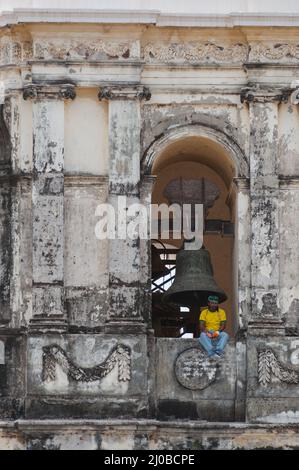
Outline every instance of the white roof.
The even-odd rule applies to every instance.
[[[0,10],[5,11],[10,11],[16,8],[37,9],[45,8],[50,9],[94,9],[99,10],[106,9],[110,10],[115,9],[120,10],[155,10],[164,13],[191,13],[220,14],[237,13],[241,12],[246,13],[261,13],[265,12],[272,13],[288,13],[295,12],[299,13],[299,0],[206,0],[110,0],[0,0]]]
[[[240,25],[299,26],[299,0],[293,0],[149,0],[0,0],[0,25],[11,24],[22,22],[71,22],[122,23],[151,23],[163,26],[236,26]]]

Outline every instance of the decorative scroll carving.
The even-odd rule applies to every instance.
[[[100,60],[123,59],[121,60],[135,59],[140,57],[140,49],[138,41],[125,42],[123,43],[107,41],[100,39],[96,40],[92,39],[78,40],[74,39],[70,40],[66,38],[48,40],[39,39],[33,44],[29,40],[17,41],[12,37],[8,35],[0,38],[0,65],[19,64],[28,60],[38,59],[39,60]]]
[[[50,86],[29,85],[24,88],[23,92],[23,96],[24,100],[31,99],[52,99],[56,100],[60,99],[64,100],[71,99],[75,99],[76,95],[75,89],[74,85],[70,84],[63,85],[55,86],[48,85]]]
[[[102,38],[65,38],[37,38],[34,43],[27,38],[23,40],[17,39],[8,34],[0,38],[0,65],[19,64],[28,60],[82,60],[86,61],[105,60],[132,60],[141,58],[139,41],[113,41]],[[148,63],[161,62],[165,63],[174,62],[199,63],[234,63],[259,62],[293,62],[299,60],[299,43],[280,43],[258,42],[249,45],[245,43],[219,44],[208,42],[191,41],[184,43],[148,43],[143,47],[142,56]]]
[[[281,364],[274,353],[271,349],[266,349],[268,350],[263,350],[258,353],[258,380],[261,385],[265,388],[271,381],[272,375],[277,378],[281,382],[285,382],[291,384],[295,384],[299,383],[299,373]]]
[[[100,101],[105,99],[108,100],[116,99],[123,100],[135,99],[144,100],[150,100],[151,96],[150,90],[146,87],[138,85],[134,87],[121,87],[117,86],[105,87],[100,88],[98,95]]]
[[[69,99],[74,100],[76,96],[76,93],[74,87],[68,86],[64,88],[61,88],[58,94],[59,98],[64,100],[68,100]]]
[[[174,366],[176,379],[183,386],[191,390],[201,390],[206,388],[215,380],[217,367],[215,363],[211,361],[201,349],[197,348],[189,348],[178,355]]]
[[[287,102],[289,95],[289,90],[286,90],[271,88],[248,87],[241,90],[240,98],[242,103],[246,102],[248,103],[253,102],[257,103],[278,102]]]
[[[100,380],[107,376],[117,365],[118,367],[118,380],[121,382],[126,382],[131,380],[131,353],[130,348],[122,344],[116,345],[111,351],[107,359],[103,362],[95,367],[85,368],[75,365],[69,358],[64,350],[58,345],[54,344],[43,348],[43,369],[42,378],[44,382],[54,381],[56,378],[56,365],[59,365],[68,377],[78,382],[90,382]]]
[[[31,99],[36,99],[37,97],[37,91],[35,87],[33,86],[29,86],[25,88],[24,88],[23,92],[23,96],[24,100]]]
[[[104,87],[99,89],[98,97],[99,101],[103,100],[107,100],[112,99],[113,95],[111,90],[112,89],[108,87]]]
[[[85,41],[79,40],[69,40],[65,39],[51,40],[37,40],[34,46],[34,56],[39,59],[71,60],[80,59],[90,60],[111,59],[130,59],[139,57],[139,45],[135,42],[128,42],[122,43],[105,41],[101,39],[97,40],[88,40],[87,37]]]
[[[151,98],[151,93],[149,89],[150,88],[144,87],[138,92],[137,93],[137,98],[141,100],[149,101]]]
[[[161,45],[152,43],[147,44],[143,49],[143,56],[146,61],[151,62],[164,62],[164,63],[181,61],[182,62],[226,62],[224,63],[236,62],[241,63],[246,62],[248,53],[248,46],[245,44],[238,43],[230,45],[219,45],[211,43],[188,42],[190,43],[174,43]]]
[[[284,44],[278,43],[274,44],[260,43],[256,43],[251,46],[250,53],[249,57],[251,62],[257,61],[261,61],[267,59],[273,61],[278,61],[284,59],[299,60],[299,44]]]

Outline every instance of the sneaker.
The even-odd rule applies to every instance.
[[[219,356],[216,354],[212,354],[214,355],[209,356],[209,359],[213,362],[218,362]]]
[[[213,357],[217,360],[222,359],[222,355],[218,353],[215,353]]]

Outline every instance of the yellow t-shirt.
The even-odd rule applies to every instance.
[[[209,311],[208,307],[200,313],[199,320],[205,322],[205,327],[209,330],[219,331],[221,322],[226,321],[226,314],[224,310],[220,308],[214,312]]]

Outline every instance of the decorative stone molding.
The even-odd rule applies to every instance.
[[[108,176],[102,175],[93,176],[89,175],[75,175],[65,174],[64,179],[64,180],[65,187],[79,187],[94,186],[99,187],[103,186],[104,187],[108,187],[108,185],[109,181]]]
[[[23,23],[66,23],[66,18],[69,23],[73,23],[116,24],[145,24],[150,26],[155,25],[159,27],[198,27],[207,28],[222,27],[231,28],[243,26],[250,27],[272,26],[285,27],[297,27],[299,24],[299,16],[297,12],[290,13],[286,7],[286,12],[282,12],[277,8],[273,7],[273,12],[255,13],[242,10],[235,13],[228,13],[220,10],[216,13],[203,14],[202,11],[195,13],[193,4],[189,2],[189,8],[185,3],[184,7],[185,13],[182,15],[171,3],[171,10],[167,8],[160,10],[145,10],[137,8],[126,9],[120,10],[119,8],[106,10],[90,9],[86,9],[86,2],[81,2],[79,6],[75,9],[53,8],[18,8],[13,11],[1,11],[0,26],[4,26]]]
[[[29,60],[55,60],[72,61],[76,60],[83,61],[116,60],[135,60],[140,58],[140,48],[139,41],[132,41],[118,42],[107,40],[100,38],[96,40],[93,38],[78,39],[74,38],[70,39],[66,38],[38,39],[33,43],[27,39],[17,41],[12,37],[7,35],[0,38],[0,65],[18,65]]]
[[[290,177],[280,176],[279,181],[279,188],[283,190],[291,190],[289,189],[295,190],[299,190],[299,176],[294,176]]]
[[[190,42],[188,43],[173,43],[161,45],[162,44],[149,43],[144,46],[142,53],[144,60],[148,62],[160,62],[164,63],[175,62],[198,63],[241,63],[246,62],[248,53],[248,45],[240,43],[220,45],[212,43],[202,42]]]
[[[206,388],[215,380],[217,367],[215,362],[211,361],[201,349],[197,348],[189,348],[178,355],[174,367],[176,379],[182,386],[191,390],[202,390]]]
[[[115,86],[104,87],[100,88],[98,95],[99,100],[132,100],[136,99],[149,101],[151,97],[151,91],[146,87],[138,85],[134,87],[123,87]]]
[[[41,60],[62,60],[66,61],[71,60],[86,60],[93,61],[97,60],[118,59],[126,60],[131,59],[138,59],[140,56],[140,52],[139,41],[125,42],[120,43],[102,39],[94,40],[94,35],[93,38],[77,39],[60,38],[58,39],[38,39],[34,44],[34,58]]]
[[[297,63],[299,56],[299,43],[254,42],[249,44],[245,42],[229,43],[220,43],[192,41],[186,42],[158,43],[152,42],[145,44],[140,51],[140,40],[126,41],[111,40],[101,37],[95,38],[95,36],[81,38],[73,37],[54,37],[50,38],[42,37],[37,38],[33,41],[25,36],[23,40],[8,33],[0,38],[0,65],[19,65],[33,60],[78,61],[102,61],[108,60],[127,61],[144,59],[148,63],[197,63],[204,64],[215,63],[232,64],[255,63]]]
[[[127,61],[144,59],[147,63],[215,63],[232,64],[255,63],[297,63],[299,56],[299,43],[254,42],[249,44],[247,42],[227,43],[200,42],[198,41],[163,43],[152,42],[145,44],[140,51],[140,40],[126,41],[111,40],[103,37],[87,36],[82,38],[74,37],[39,37],[32,41],[29,37],[17,38],[8,33],[0,38],[0,65],[19,65],[33,60],[80,61],[102,61],[108,60]]]
[[[249,62],[263,62],[267,61],[272,62],[284,61],[283,60],[290,62],[299,60],[299,44],[289,43],[283,43],[285,44],[277,43],[268,43],[260,42],[258,43],[251,44],[249,55]]]
[[[274,88],[261,88],[257,86],[253,87],[247,87],[241,90],[240,98],[242,103],[260,103],[287,102],[289,95],[289,90],[285,90]]]
[[[285,382],[289,384],[299,384],[299,372],[291,369],[281,364],[277,358],[274,352],[270,349],[266,349],[258,352],[258,381],[261,386],[265,387],[269,385],[272,381],[272,375],[280,382]]]
[[[122,344],[118,344],[111,350],[109,355],[105,361],[98,365],[93,367],[87,368],[80,367],[74,364],[63,349],[58,345],[54,344],[43,348],[43,367],[42,378],[44,382],[50,382],[56,380],[56,365],[59,365],[67,376],[77,382],[89,382],[101,380],[105,377],[117,366],[118,368],[118,380],[121,382],[126,382],[131,380],[131,352],[130,348]]]
[[[30,85],[26,86],[23,90],[23,96],[24,100],[30,99],[37,100],[44,100],[42,99],[51,100],[60,100],[58,99],[65,100],[70,99],[72,100],[76,98],[75,86],[71,84],[66,84],[62,85],[48,85],[44,86],[36,85]]]

